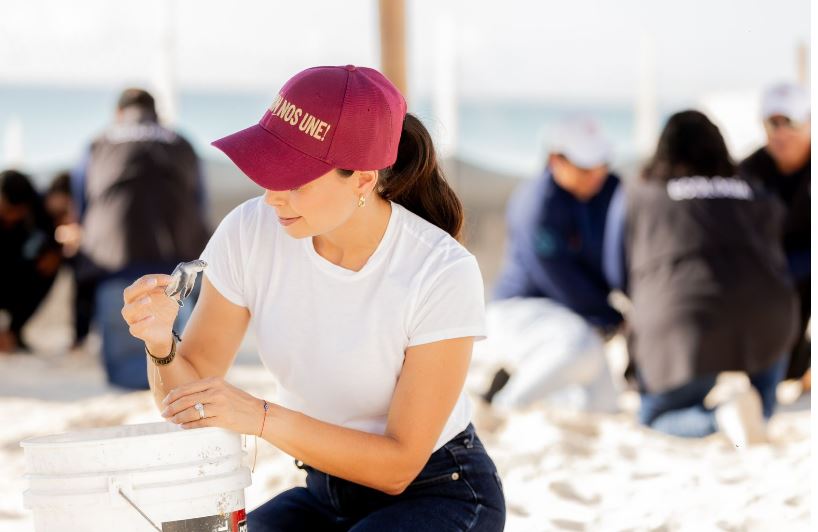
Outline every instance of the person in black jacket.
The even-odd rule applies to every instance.
[[[790,272],[796,284],[800,305],[799,333],[790,349],[791,357],[785,379],[800,379],[810,367],[811,349],[806,333],[810,318],[811,212],[810,200],[811,162],[810,104],[808,92],[800,86],[784,83],[772,87],[766,91],[762,100],[762,112],[768,144],[760,148],[741,163],[739,172],[749,178],[761,181],[765,187],[781,198],[787,207],[782,236]]]
[[[210,235],[204,208],[204,186],[196,153],[185,138],[159,124],[153,97],[143,89],[127,89],[120,95],[114,122],[94,140],[81,164],[72,171],[72,188],[82,230],[80,249],[74,261],[77,285],[94,292],[94,321],[101,332],[103,359],[109,383],[132,389],[148,389],[146,360],[143,345],[132,337],[119,312],[124,288],[140,276],[150,272],[162,271],[171,272],[178,262],[197,259]],[[192,305],[186,305],[180,313],[180,328],[189,316]]]
[[[671,116],[661,134],[656,151],[638,183],[627,190],[626,246],[631,300],[629,350],[635,364],[641,396],[640,422],[657,430],[677,436],[699,437],[721,430],[738,446],[764,440],[764,421],[774,413],[776,387],[786,368],[789,346],[794,337],[798,321],[796,301],[779,236],[784,212],[779,200],[754,183],[734,176],[735,169],[718,128],[698,111],[684,111]],[[726,371],[746,371],[752,385],[736,393],[715,409],[705,406],[705,399],[715,384],[718,373]]]
[[[0,326],[0,352],[11,352],[28,349],[21,335],[23,327],[49,292],[61,263],[61,254],[59,246],[54,239],[54,228],[44,208],[43,200],[27,175],[12,170],[0,173],[0,273],[0,309],[10,313],[10,322],[7,327]]]

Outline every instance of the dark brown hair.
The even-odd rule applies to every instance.
[[[687,110],[672,115],[668,120],[660,136],[655,154],[645,168],[642,175],[645,180],[665,181],[676,178],[693,176],[712,177],[716,176],[729,177],[735,173],[735,166],[730,157],[724,140],[717,126],[710,121],[703,113],[693,110]]]
[[[430,134],[418,118],[411,114],[407,114],[404,120],[395,163],[390,167],[380,170],[377,192],[381,197],[399,204],[445,231],[455,238],[460,240],[464,217],[462,204],[445,179],[443,172],[438,162]],[[343,175],[352,176],[353,170],[338,170]]]
[[[0,173],[0,195],[8,204],[17,206],[22,205],[32,207],[40,203],[40,197],[29,176],[15,170],[7,170]]]
[[[129,108],[137,108],[148,116],[157,117],[154,97],[147,91],[139,88],[128,88],[121,93],[117,103],[117,110],[123,110]]]

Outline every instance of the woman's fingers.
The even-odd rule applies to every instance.
[[[145,295],[149,292],[157,288],[163,288],[169,284],[171,279],[170,275],[158,274],[151,274],[140,278],[125,289],[123,293],[123,299],[125,304],[131,303],[135,300]]]
[[[129,304],[147,292],[158,286],[158,280],[156,275],[150,275],[142,277],[127,287],[123,292],[123,300],[125,304]]]
[[[154,310],[150,306],[150,298],[143,298],[132,303],[123,306],[121,313],[126,322],[130,325],[132,325],[154,314]]]
[[[178,304],[172,299],[166,296],[160,287],[149,292],[145,293],[139,298],[123,306],[121,313],[126,322],[130,324],[145,318],[148,314],[154,314],[160,317],[174,320],[178,311]]]
[[[167,420],[180,425],[185,429],[209,426],[216,426],[244,434],[257,434],[265,412],[263,401],[229,384],[222,377],[212,377],[185,384],[171,391],[164,400],[162,415]],[[195,406],[198,402],[203,404],[205,417],[201,418]]]
[[[213,405],[204,405],[205,418],[201,418],[200,414],[195,408],[191,407],[181,411],[171,417],[167,418],[167,421],[177,424],[185,424],[198,421],[212,420],[215,416],[214,408],[208,408]]]
[[[163,280],[155,278],[164,276],[145,276],[126,289],[124,297],[127,301],[122,308],[121,313],[123,318],[129,326],[131,335],[151,345],[163,344],[169,340],[172,328],[180,307],[175,301],[164,294]]]
[[[156,320],[156,316],[149,314],[137,322],[131,323],[128,329],[132,335],[142,340],[147,336]]]
[[[208,389],[207,391],[190,394],[174,401],[165,407],[165,408],[162,412],[162,416],[168,418],[172,417],[181,412],[189,408],[193,408],[196,403],[210,404],[212,399],[212,395]]]
[[[216,417],[221,407],[213,402],[214,392],[212,388],[208,388],[203,391],[188,393],[169,403],[162,412],[161,415],[169,421],[178,424],[184,424]],[[195,407],[198,402],[202,404],[205,417],[203,419]],[[212,381],[210,378],[205,381]],[[200,384],[204,381],[198,381]]]
[[[202,428],[206,427],[217,426],[214,419],[209,417],[207,418],[193,421],[182,424],[182,428],[186,430],[189,429]]]
[[[163,405],[166,406],[183,397],[208,390],[212,388],[218,388],[223,380],[221,378],[215,377],[205,379],[196,381],[185,384],[174,389],[167,395],[163,401]]]

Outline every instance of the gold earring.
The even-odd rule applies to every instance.
[[[366,199],[364,195],[363,194],[359,196],[358,207],[364,207],[366,203]]]

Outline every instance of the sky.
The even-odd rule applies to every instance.
[[[693,101],[708,93],[759,88],[779,80],[796,79],[796,49],[799,43],[810,44],[810,0],[689,0],[681,1],[619,0],[524,1],[520,0],[407,0],[409,98],[429,96],[435,89],[441,50],[450,50],[454,89],[461,98],[476,98],[624,102],[632,100],[637,90],[642,56],[648,58],[649,75],[661,103]],[[167,36],[172,33],[175,52],[170,69],[181,89],[270,90],[273,94],[284,81],[303,68],[320,64],[379,65],[377,0],[314,1],[224,0],[71,0],[0,0],[0,84],[103,86],[152,83],[167,66],[160,51]]]

